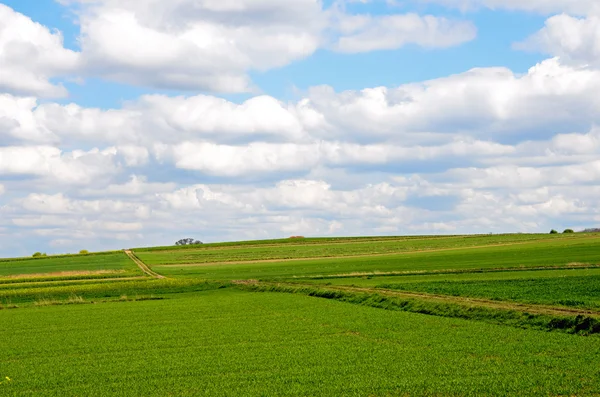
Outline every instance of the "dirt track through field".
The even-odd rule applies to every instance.
[[[157,273],[152,270],[134,254],[131,250],[124,250],[124,252],[144,273],[151,277],[159,279],[162,279],[167,278],[166,277]]]
[[[350,255],[326,256],[302,258],[263,259],[253,260],[227,261],[195,263],[171,264],[156,264],[152,266],[171,267],[201,267],[220,266],[240,264],[273,263],[282,262],[305,261],[360,258],[373,257],[382,257],[399,255],[422,254],[447,251],[488,248],[533,244],[543,242],[550,242],[553,240],[544,239],[539,240],[533,240],[505,243],[470,246],[443,248],[426,249],[385,253],[364,254]],[[576,241],[591,239],[589,236],[584,238],[578,238]],[[593,238],[598,239],[595,235]]]
[[[594,310],[531,304],[506,301],[496,301],[477,298],[473,298],[457,296],[439,295],[404,291],[400,291],[367,287],[363,288],[359,287],[333,286],[322,287],[312,284],[278,283],[257,282],[256,284],[292,287],[301,287],[318,288],[324,290],[331,290],[360,293],[366,293],[405,298],[425,300],[430,302],[447,303],[452,303],[470,307],[480,307],[510,311],[518,311],[533,314],[540,314],[558,316],[572,316],[581,315],[600,318],[600,311]],[[245,284],[241,280],[238,284]]]

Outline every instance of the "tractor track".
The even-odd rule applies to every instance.
[[[160,279],[162,279],[167,278],[166,277],[155,272],[151,269],[134,254],[131,250],[127,249],[123,252],[142,270],[142,272],[149,276],[153,278]]]

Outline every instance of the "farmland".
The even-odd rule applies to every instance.
[[[61,396],[66,395],[372,395],[600,395],[600,235],[579,233],[568,235],[504,235],[264,240],[255,242],[208,244],[202,246],[142,248],[126,252],[0,261],[0,378],[10,377],[0,385],[0,394]]]

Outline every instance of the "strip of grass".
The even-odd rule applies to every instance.
[[[281,260],[289,259],[354,256],[359,255],[375,255],[428,250],[451,249],[487,245],[515,243],[542,240],[553,241],[567,239],[571,240],[575,239],[586,238],[586,235],[574,235],[562,236],[513,234],[515,235],[495,235],[451,237],[441,238],[374,240],[356,241],[341,243],[291,245],[286,243],[275,246],[257,246],[251,247],[239,246],[215,249],[208,249],[202,246],[198,249],[145,251],[135,251],[137,256],[149,265],[180,264],[196,263],[200,264],[245,261]]]
[[[91,395],[180,396],[210,395],[215,396],[364,396],[368,395],[459,396],[594,395],[600,393],[600,345],[597,337],[581,338],[559,333],[544,333],[469,321],[382,310],[303,296],[267,293],[259,295],[220,289],[178,299],[85,305],[38,307],[32,310],[0,310],[0,377],[9,376],[13,381],[0,385],[2,395],[75,396]]]
[[[100,281],[93,283],[66,283],[62,285],[34,286],[28,288],[0,289],[0,303],[7,305],[29,303],[45,300],[56,301],[67,300],[74,295],[86,299],[113,298],[123,296],[148,295],[146,294],[158,295],[194,292],[227,287],[226,283],[206,282],[202,280],[186,279],[144,279],[146,280]]]
[[[467,270],[478,269],[546,266],[562,266],[573,262],[597,264],[600,257],[600,246],[597,239],[578,239],[560,239],[516,245],[479,248],[468,248],[446,251],[410,253],[377,257],[343,258],[279,262],[208,265],[196,267],[158,266],[152,266],[153,270],[165,275],[211,279],[261,279],[265,280],[283,278],[348,274],[359,272],[426,271],[463,269]]]
[[[123,252],[115,252],[100,255],[96,254],[86,255],[60,256],[53,256],[38,258],[32,258],[0,262],[0,276],[26,275],[33,274],[49,274],[58,272],[81,271],[120,270],[124,270],[129,274],[139,274],[137,267]]]
[[[420,292],[443,295],[474,297],[496,300],[586,308],[595,309],[600,308],[600,275],[595,275],[564,277],[519,279],[505,280],[476,280],[454,281],[442,281],[415,283],[387,283],[379,284],[375,287],[381,288]]]

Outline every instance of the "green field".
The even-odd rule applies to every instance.
[[[135,264],[131,262],[123,252],[117,252],[113,253],[108,253],[77,255],[52,256],[35,258],[22,258],[10,260],[5,259],[0,261],[0,278],[12,276],[26,276],[51,277],[57,273],[80,272],[95,272],[118,273],[124,273],[128,275],[139,274],[139,270]]]
[[[138,395],[149,396],[178,395],[287,395],[291,396],[376,395],[590,395],[600,392],[600,344],[598,339],[551,333],[541,338],[538,332],[463,320],[395,312],[306,297],[281,294],[255,294],[230,290],[220,290],[153,301],[46,307],[2,312],[0,348],[2,352],[1,370],[14,380],[2,390],[8,395]]]
[[[223,262],[254,261],[351,256],[359,256],[380,255],[428,250],[445,250],[469,247],[535,241],[573,240],[573,236],[537,235],[510,235],[460,236],[435,237],[368,239],[362,240],[358,239],[336,240],[334,244],[311,240],[282,240],[286,243],[278,244],[271,240],[268,244],[230,246],[212,245],[190,246],[169,250],[163,248],[158,250],[139,249],[134,252],[146,263],[150,265],[183,264],[202,264]]]
[[[17,396],[191,395],[396,396],[587,396],[600,395],[600,235],[578,233],[569,235],[512,235],[380,237],[320,239],[295,239],[134,249],[134,255],[122,252],[0,261],[0,395]],[[165,279],[143,269],[144,263]]]
[[[385,272],[426,272],[448,270],[465,270],[545,266],[562,266],[572,263],[583,263],[596,264],[600,263],[600,239],[580,238],[573,238],[531,242],[522,244],[474,248],[458,248],[451,250],[378,256],[369,256],[353,258],[327,258],[315,260],[298,260],[275,262],[261,262],[226,264],[203,264],[198,266],[154,265],[153,269],[162,274],[176,276],[199,277],[209,279],[266,279],[328,275],[338,275],[354,273]]]

